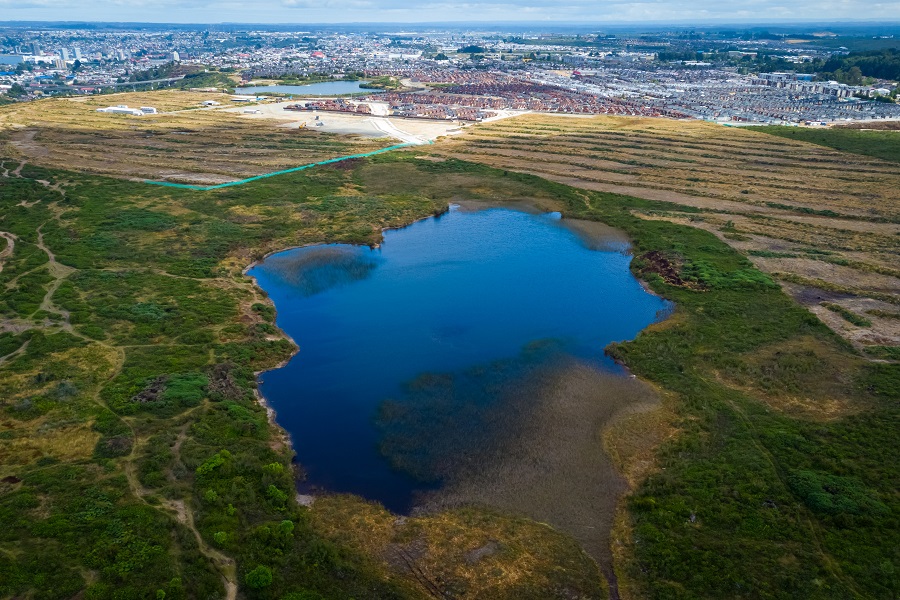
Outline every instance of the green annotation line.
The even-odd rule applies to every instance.
[[[155,185],[201,191],[206,191],[241,185],[266,178],[295,172],[318,166],[322,166],[347,160],[367,157],[387,152],[406,147],[420,145],[412,143],[403,143],[364,153],[349,155],[335,158],[256,176],[241,180],[208,186],[195,185],[161,181],[144,180],[144,183]]]

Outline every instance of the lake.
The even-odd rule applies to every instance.
[[[409,510],[419,496],[439,488],[453,475],[454,465],[474,460],[477,468],[479,452],[516,427],[509,419],[531,412],[532,382],[547,381],[545,366],[566,364],[574,373],[586,370],[625,380],[628,375],[602,352],[609,342],[632,339],[643,328],[667,315],[672,304],[647,292],[628,270],[631,258],[621,238],[588,239],[582,229],[568,226],[558,213],[536,214],[502,208],[474,211],[452,206],[449,213],[385,232],[381,248],[326,244],[273,254],[249,272],[276,303],[278,325],[298,343],[299,351],[286,366],[263,374],[260,390],[277,414],[277,422],[288,431],[306,477],[300,489],[356,493],[401,513]],[[589,431],[584,435],[594,442],[598,436]]]
[[[364,81],[328,81],[303,85],[278,85],[247,87],[237,88],[234,93],[250,95],[263,95],[272,93],[287,94],[293,94],[305,96],[333,96],[358,93],[377,93],[383,91],[379,89],[368,89],[361,87]]]

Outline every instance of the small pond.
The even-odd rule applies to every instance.
[[[277,422],[288,431],[306,476],[301,489],[356,493],[400,512],[408,511],[419,495],[440,488],[446,474],[441,469],[472,454],[470,445],[485,445],[498,434],[492,428],[508,428],[498,413],[527,411],[528,386],[537,365],[567,357],[612,376],[628,377],[602,350],[609,342],[633,339],[640,330],[668,314],[670,303],[646,291],[629,271],[630,256],[623,238],[596,239],[561,219],[559,213],[535,214],[502,208],[473,211],[454,206],[448,213],[385,233],[381,248],[340,245],[312,246],[273,254],[249,272],[276,303],[278,325],[298,343],[299,351],[288,364],[261,376],[261,392],[277,413]],[[516,396],[515,404],[499,404],[504,396]]]

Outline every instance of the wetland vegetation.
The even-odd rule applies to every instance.
[[[601,221],[627,232],[633,244],[632,272],[679,307],[671,318],[608,351],[661,395],[656,409],[624,416],[598,434],[628,488],[612,523],[610,552],[620,598],[895,598],[900,592],[900,467],[894,457],[900,429],[900,376],[890,326],[897,323],[891,275],[802,257],[810,247],[861,264],[890,268],[896,242],[896,168],[886,163],[758,133],[648,120],[549,120],[534,117],[526,135],[513,120],[489,124],[451,142],[210,192],[155,188],[138,183],[59,169],[8,144],[0,161],[0,254],[3,325],[0,346],[0,597],[181,598],[235,597],[284,599],[355,598],[604,598],[610,591],[580,539],[521,516],[529,507],[436,506],[407,520],[353,496],[324,496],[309,507],[296,503],[290,449],[256,400],[256,373],[288,359],[295,347],[275,329],[271,304],[242,272],[269,252],[314,243],[378,244],[382,228],[400,226],[442,211],[453,200],[520,200],[576,218]],[[617,145],[614,170],[637,171],[627,193],[576,165],[562,173],[562,147],[603,146],[596,137]],[[687,160],[751,154],[757,171],[710,175],[640,153],[661,138],[660,149]],[[768,201],[863,217],[858,220],[812,215],[765,206]],[[816,172],[829,189],[853,193],[805,192],[795,179]],[[825,300],[873,322],[871,328],[852,325]],[[883,336],[877,345],[846,333],[838,323]],[[524,146],[519,137],[553,138],[551,146]],[[745,255],[748,249],[796,254],[798,258]],[[805,284],[770,277],[789,268]],[[621,164],[630,152],[649,166]],[[837,274],[841,289],[818,289]],[[531,151],[546,152],[546,161],[527,161]],[[861,181],[840,180],[849,165]],[[567,425],[552,409],[546,423]],[[476,146],[478,137],[491,137],[494,147]]]

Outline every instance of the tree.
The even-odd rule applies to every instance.
[[[81,69],[82,65],[81,61],[79,59],[75,59],[75,60],[71,68],[72,74],[76,73]]]
[[[12,98],[18,98],[23,96],[27,94],[27,91],[24,87],[17,83],[14,83],[7,92],[7,95]]]
[[[283,520],[279,525],[278,529],[280,534],[286,537],[292,536],[295,528],[295,524],[289,520]]]
[[[273,581],[273,574],[270,568],[263,565],[259,565],[245,576],[245,582],[250,588],[257,589],[265,588],[271,585]]]

